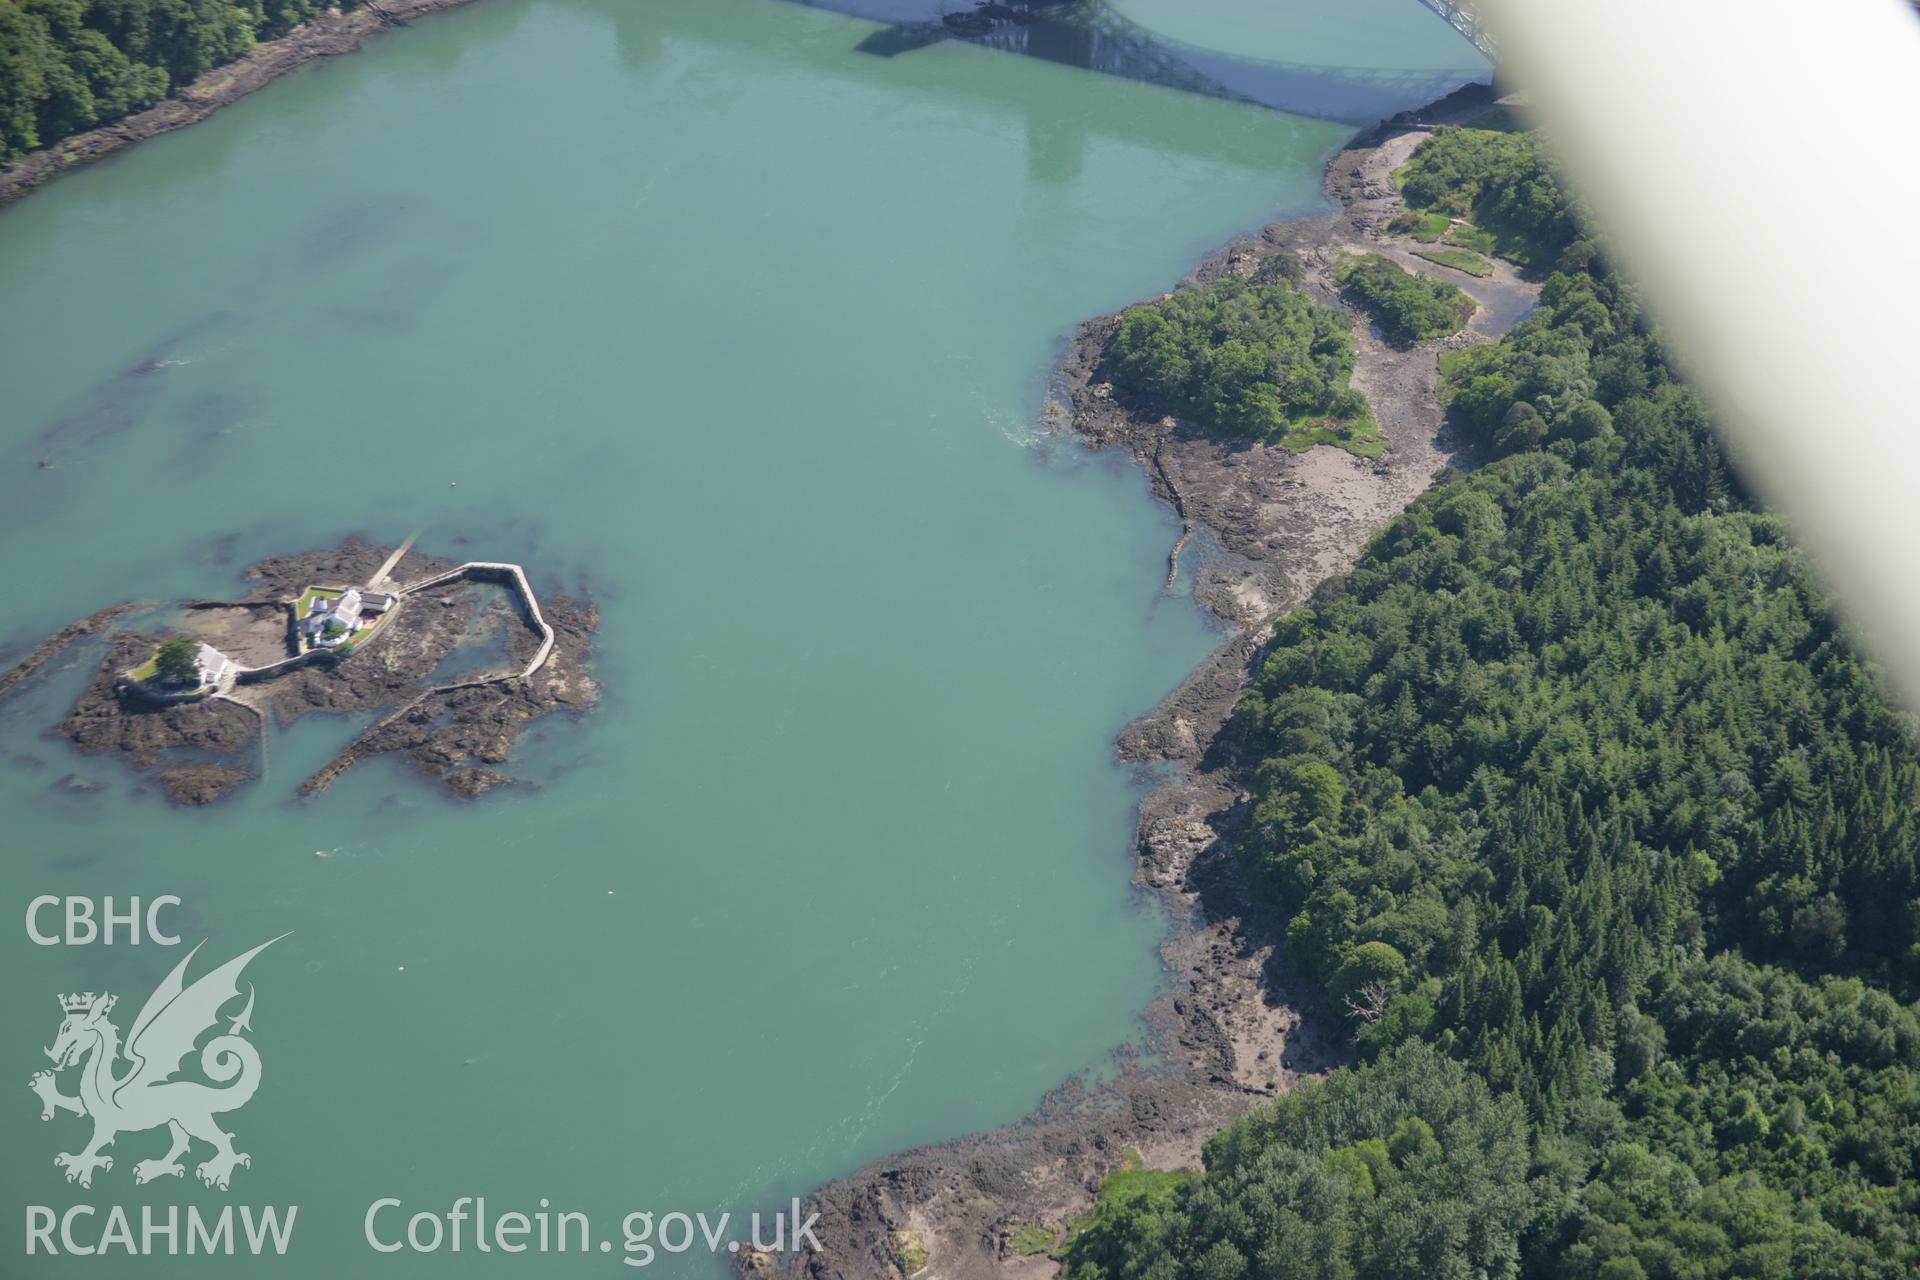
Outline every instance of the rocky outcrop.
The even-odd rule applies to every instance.
[[[330,650],[305,665],[274,666],[273,674],[194,701],[143,698],[123,674],[150,654],[159,637],[130,632],[115,637],[89,684],[56,730],[83,752],[113,752],[139,771],[151,770],[171,800],[188,804],[211,804],[262,773],[265,761],[264,731],[315,712],[386,714],[301,788],[311,795],[357,761],[376,754],[401,752],[455,795],[472,798],[514,780],[499,770],[527,725],[554,711],[586,712],[599,694],[587,662],[598,614],[591,603],[559,599],[541,606],[515,565],[513,593],[458,577],[433,581],[456,566],[415,554],[404,560],[410,580],[433,584],[412,592],[359,650],[343,660]],[[351,540],[341,547],[265,560],[247,569],[253,588],[240,600],[189,602],[184,608],[203,619],[224,610],[254,646],[280,646],[284,603],[315,582],[365,582],[387,562],[387,550]],[[0,680],[0,693],[29,676],[70,643],[101,630],[132,606],[119,604],[61,630]],[[496,672],[480,671],[452,684],[436,683],[436,674],[449,656],[478,637],[491,637],[499,646]]]

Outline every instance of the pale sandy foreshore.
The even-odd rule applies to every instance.
[[[346,14],[332,9],[275,39],[259,43],[237,60],[209,71],[154,106],[107,125],[69,137],[0,168],[0,206],[11,205],[58,176],[113,154],[130,145],[204,120],[214,112],[314,59],[353,52],[370,36],[417,17],[466,4],[470,0],[373,0],[365,7]]]
[[[1056,1263],[1021,1246],[1086,1209],[1101,1178],[1133,1149],[1150,1168],[1196,1167],[1204,1139],[1255,1105],[1347,1059],[1349,1031],[1283,957],[1284,913],[1252,898],[1234,847],[1247,815],[1246,769],[1225,721],[1262,656],[1274,619],[1304,603],[1319,582],[1353,567],[1367,539],[1430,485],[1438,469],[1471,464],[1449,432],[1437,394],[1437,349],[1496,338],[1537,299],[1538,287],[1504,270],[1486,281],[1445,273],[1481,305],[1467,332],[1434,343],[1395,347],[1364,324],[1357,326],[1354,384],[1367,395],[1389,449],[1370,461],[1325,446],[1302,453],[1215,438],[1122,397],[1105,377],[1102,360],[1116,316],[1082,324],[1059,365],[1050,413],[1060,447],[1124,447],[1184,523],[1185,564],[1197,599],[1226,626],[1221,647],[1153,711],[1127,727],[1117,743],[1119,758],[1177,774],[1142,800],[1138,817],[1136,886],[1167,904],[1173,924],[1162,949],[1167,990],[1144,1011],[1148,1055],[1122,1055],[1115,1077],[1093,1087],[1069,1081],[1018,1125],[883,1158],[813,1194],[808,1207],[821,1214],[820,1252],[748,1258],[746,1274],[898,1280],[910,1259],[941,1280],[1052,1276]],[[1285,255],[1300,264],[1307,288],[1331,300],[1333,262],[1346,250],[1384,253],[1426,271],[1383,231],[1402,205],[1388,178],[1435,123],[1458,122],[1487,109],[1490,92],[1460,93],[1357,140],[1330,160],[1324,181],[1332,212],[1274,225],[1236,240],[1195,268],[1185,284],[1259,275],[1266,260]]]

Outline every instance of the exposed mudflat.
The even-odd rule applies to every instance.
[[[598,689],[584,664],[598,616],[591,604],[563,599],[541,600],[541,610],[557,639],[548,660],[530,676],[519,676],[542,641],[512,594],[487,582],[455,581],[407,595],[397,612],[342,662],[323,655],[312,664],[199,701],[157,704],[123,687],[122,673],[144,660],[159,637],[132,631],[115,635],[91,681],[56,730],[83,752],[117,752],[133,769],[151,773],[175,802],[209,804],[260,774],[269,754],[263,735],[312,712],[382,712],[382,716],[300,789],[312,794],[360,759],[398,751],[457,795],[474,795],[515,780],[495,767],[507,763],[514,741],[530,722],[555,710],[588,711]],[[286,602],[308,586],[369,584],[392,550],[351,541],[341,547],[263,561],[248,568],[249,591],[240,599],[183,603],[183,627],[249,667],[289,656]],[[0,693],[26,678],[72,641],[96,633],[133,606],[120,604],[62,630],[0,679]],[[407,552],[382,586],[418,582],[455,566],[455,562]],[[439,675],[450,655],[475,645],[479,637],[484,661],[450,680]]]
[[[1337,207],[1328,216],[1280,224],[1235,241],[1195,269],[1182,286],[1260,272],[1267,259],[1288,254],[1302,267],[1306,287],[1333,301],[1332,263],[1345,251],[1382,252],[1417,270],[1451,279],[1481,304],[1467,331],[1433,343],[1398,347],[1360,323],[1353,383],[1368,396],[1389,450],[1370,461],[1324,445],[1301,453],[1218,438],[1118,393],[1102,367],[1117,316],[1091,320],[1075,334],[1058,369],[1051,419],[1095,447],[1127,448],[1187,527],[1172,555],[1192,573],[1196,597],[1228,625],[1222,646],[1154,711],[1126,728],[1117,744],[1121,759],[1175,768],[1176,779],[1147,796],[1139,810],[1136,883],[1169,904],[1175,923],[1162,949],[1168,988],[1144,1013],[1148,1054],[1122,1053],[1115,1076],[1094,1086],[1070,1080],[1018,1125],[884,1158],[814,1194],[821,1252],[746,1258],[747,1272],[840,1277],[898,1277],[901,1244],[926,1250],[927,1274],[943,1277],[1052,1275],[1056,1264],[1012,1249],[1011,1232],[1023,1226],[1057,1227],[1086,1208],[1101,1180],[1131,1147],[1150,1168],[1195,1167],[1204,1138],[1262,1100],[1347,1059],[1350,1034],[1281,954],[1286,913],[1251,899],[1233,846],[1249,808],[1244,766],[1223,726],[1260,657],[1275,618],[1305,602],[1317,583],[1354,566],[1367,539],[1451,465],[1466,465],[1436,397],[1438,348],[1495,338],[1531,308],[1539,290],[1506,269],[1478,281],[1412,258],[1382,230],[1401,205],[1387,178],[1425,135],[1419,126],[1393,124],[1335,156],[1327,168],[1327,191]],[[1416,116],[1430,123],[1461,121],[1487,108],[1489,94],[1469,89]]]

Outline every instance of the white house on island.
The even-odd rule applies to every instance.
[[[218,686],[236,667],[231,659],[213,647],[203,642],[199,645],[196,660],[199,671],[199,687]]]
[[[356,589],[350,588],[337,597],[315,596],[311,602],[307,616],[301,620],[301,628],[310,643],[322,647],[329,647],[339,644],[360,629],[362,597]]]
[[[337,596],[315,594],[309,598],[307,614],[298,621],[299,631],[310,646],[332,648],[373,625],[398,602],[395,595],[348,588]]]

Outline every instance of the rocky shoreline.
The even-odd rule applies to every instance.
[[[319,791],[353,763],[376,754],[400,753],[456,795],[473,796],[515,780],[495,768],[508,760],[513,744],[531,722],[555,710],[588,711],[597,700],[597,686],[585,666],[598,615],[591,603],[554,598],[540,605],[555,640],[546,661],[531,675],[516,674],[536,654],[542,640],[504,593],[463,579],[411,593],[404,607],[364,649],[343,661],[321,661],[196,701],[153,702],[126,689],[123,674],[150,653],[159,637],[138,632],[117,633],[85,689],[55,731],[84,753],[112,752],[155,780],[177,804],[210,804],[264,773],[269,730],[314,712],[385,712],[299,789],[304,795]],[[455,563],[405,551],[390,562],[388,549],[351,541],[337,548],[265,560],[246,569],[252,588],[240,599],[185,603],[186,629],[252,661],[284,656],[288,601],[313,583],[358,583],[400,568],[416,584],[455,567]],[[133,606],[117,604],[55,634],[0,679],[0,693],[30,676],[70,643],[98,632]],[[454,653],[479,648],[492,651],[487,669],[516,673],[444,682],[437,673]]]
[[[1436,343],[1399,347],[1361,324],[1353,384],[1367,395],[1389,447],[1385,457],[1368,461],[1326,446],[1302,452],[1215,438],[1118,393],[1102,366],[1117,315],[1082,324],[1058,367],[1049,420],[1093,448],[1125,447],[1186,526],[1170,557],[1168,585],[1176,581],[1180,555],[1198,535],[1211,544],[1192,570],[1195,597],[1228,627],[1221,646],[1152,712],[1126,727],[1117,743],[1120,759],[1176,772],[1139,805],[1135,884],[1166,902],[1174,924],[1161,949],[1168,987],[1144,1012],[1147,1054],[1121,1053],[1116,1075],[1096,1086],[1070,1080],[1015,1126],[886,1157],[813,1193],[823,1250],[746,1259],[747,1273],[888,1280],[909,1272],[950,1277],[1052,1275],[1057,1264],[1026,1246],[1087,1207],[1101,1179],[1132,1153],[1149,1168],[1195,1167],[1204,1139],[1249,1108],[1347,1059],[1348,1031],[1283,957],[1284,914],[1251,898],[1233,845],[1249,813],[1244,768],[1226,724],[1279,616],[1305,603],[1318,583],[1353,566],[1367,540],[1450,465],[1465,465],[1437,398],[1436,348],[1494,339],[1531,307],[1539,288],[1504,270],[1488,280],[1449,277],[1480,304],[1469,330]],[[1385,236],[1384,225],[1402,206],[1388,179],[1433,124],[1467,120],[1491,106],[1491,91],[1470,85],[1426,109],[1382,126],[1334,156],[1325,172],[1332,213],[1275,225],[1235,241],[1193,269],[1183,287],[1231,274],[1256,278],[1270,258],[1291,257],[1310,291],[1333,301],[1332,265],[1342,252],[1365,250],[1434,272]]]
[[[106,125],[71,136],[0,167],[0,208],[15,202],[61,174],[103,158],[133,144],[202,121],[218,110],[312,60],[353,52],[372,34],[407,23],[410,19],[465,4],[469,0],[369,0],[364,7],[345,13],[331,9],[274,39],[259,42],[235,61],[211,69],[151,107]]]

